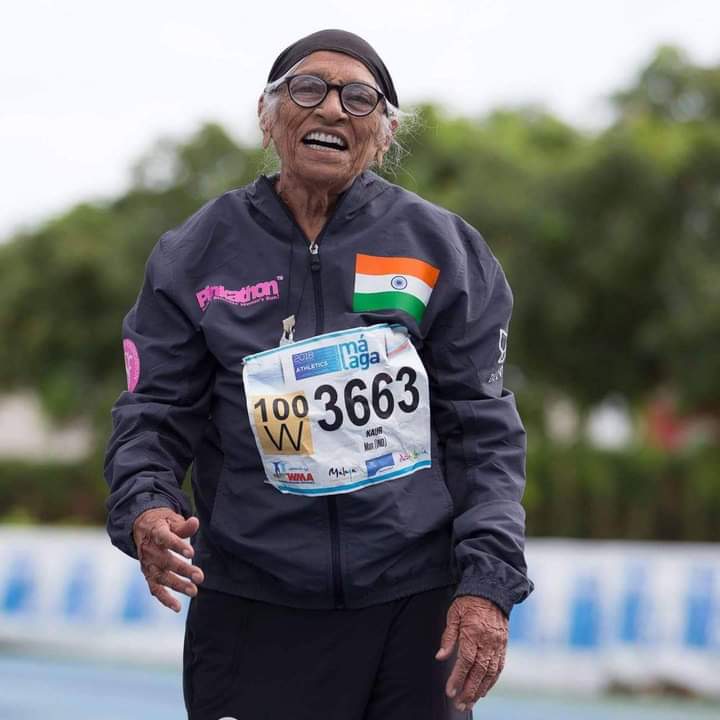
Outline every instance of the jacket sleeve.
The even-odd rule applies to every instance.
[[[492,600],[509,616],[512,606],[526,598],[535,587],[528,578],[524,554],[525,514],[521,501],[525,485],[526,433],[517,411],[513,394],[503,387],[503,371],[513,299],[502,269],[477,232],[473,230],[474,236],[466,246],[466,254],[449,291],[449,301],[434,322],[426,340],[426,363],[430,380],[431,413],[444,455],[445,478],[454,504],[453,534],[455,555],[461,577],[454,596],[475,595]]]
[[[162,237],[154,248],[146,264],[143,284],[135,303],[123,320],[122,331],[128,389],[120,394],[111,411],[112,429],[105,451],[104,473],[110,492],[107,501],[107,530],[113,544],[132,557],[138,557],[132,535],[132,525],[138,515],[150,508],[168,507],[188,518],[192,513],[191,501],[181,488],[187,469],[194,456],[209,417],[215,367],[214,359],[207,349],[203,335],[181,308],[174,290],[174,265],[164,252]]]

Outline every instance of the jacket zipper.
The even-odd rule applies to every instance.
[[[320,263],[319,246],[315,240],[309,245],[310,259],[310,265],[312,276],[314,295],[316,319],[315,328],[315,334],[318,335],[322,333],[324,329],[324,308],[322,296],[322,292],[320,270],[321,265]]]
[[[333,494],[326,497],[330,528],[334,602],[336,608],[341,609],[345,607],[342,577],[337,499]],[[318,242],[314,241],[309,244],[310,258],[310,265],[313,283],[316,319],[315,334],[319,336],[324,330],[324,308],[322,296],[322,288],[320,270],[321,266],[319,248]]]
[[[332,221],[336,216],[348,195],[347,191],[337,203],[332,214],[324,225],[316,239],[311,242],[292,214],[289,209],[273,189],[273,193],[282,209],[296,229],[308,244],[310,259],[310,267],[313,283],[315,312],[316,318],[315,335],[324,333],[324,307],[323,303],[320,270],[319,240],[324,237]],[[339,521],[336,497],[329,494],[326,498],[328,511],[331,546],[331,556],[333,583],[334,607],[342,610],[345,606],[340,550]]]

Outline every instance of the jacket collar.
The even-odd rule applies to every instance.
[[[391,185],[372,171],[366,170],[355,177],[351,185],[338,199],[338,203],[342,203],[338,219],[349,220],[368,203],[388,189]],[[247,197],[250,203],[260,212],[274,222],[278,221],[291,223],[289,210],[282,212],[285,203],[275,191],[273,181],[277,178],[277,174],[269,176],[261,174],[248,186]]]

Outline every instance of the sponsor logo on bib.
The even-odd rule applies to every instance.
[[[392,467],[395,463],[394,462],[393,453],[387,453],[378,457],[366,460],[366,464],[368,476],[371,477],[384,468]]]
[[[296,380],[308,378],[327,373],[336,372],[341,370],[356,369],[366,370],[372,365],[380,363],[380,357],[377,351],[369,351],[367,339],[355,340],[293,354],[292,361]]]
[[[314,479],[313,475],[305,463],[296,463],[290,464],[283,461],[273,461],[273,474],[276,478],[284,480],[285,482],[298,483],[313,483]]]

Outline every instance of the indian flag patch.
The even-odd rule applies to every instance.
[[[426,262],[417,259],[404,257],[387,257],[357,254],[356,261],[353,301],[353,311],[358,312],[379,310],[400,309],[413,316],[418,324],[422,320],[426,307],[439,275],[439,270]]]

